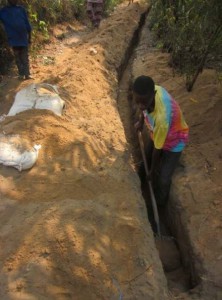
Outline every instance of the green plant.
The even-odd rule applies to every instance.
[[[217,60],[221,52],[222,40],[222,25],[221,21],[222,7],[222,2],[219,0],[213,0],[209,1],[205,0],[198,0],[194,1],[190,0],[167,0],[157,0],[152,2],[151,19],[151,27],[157,38],[161,40],[163,44],[163,48],[169,52],[171,56],[171,65],[185,75],[186,79],[186,85],[189,92],[192,88],[198,76],[202,71],[209,57],[212,59]]]

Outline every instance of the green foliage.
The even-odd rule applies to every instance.
[[[80,20],[86,18],[86,0],[41,0],[43,1],[35,0],[23,0],[22,3],[27,9],[29,13],[30,20],[33,28],[33,35],[34,37],[38,36],[41,31],[42,37],[43,35],[43,40],[47,41],[49,38],[49,27],[56,24],[56,23],[60,23],[66,21],[71,21],[74,19],[78,19]],[[109,11],[113,9],[117,5],[124,0],[105,0],[105,11]]]
[[[123,2],[123,0],[105,0],[105,10],[107,13],[113,10],[114,8],[115,7],[119,4]]]
[[[36,22],[40,20],[45,22],[48,25],[52,25],[60,22],[69,21],[73,20],[74,18],[78,19],[82,19],[86,17],[86,0],[40,0],[42,1],[36,0],[21,0],[22,4],[26,6],[31,14],[33,14],[37,17]],[[124,0],[105,0],[105,10],[112,10],[115,6]]]
[[[213,60],[217,60],[221,53],[222,39],[222,24],[221,20],[222,10],[222,0],[194,0],[155,0],[152,5],[151,16],[151,26],[156,35],[162,42],[165,49],[171,53],[171,61],[173,66],[179,69],[181,73],[186,75],[187,82],[186,82],[188,90],[191,90],[194,83],[198,75],[209,60],[209,56]]]

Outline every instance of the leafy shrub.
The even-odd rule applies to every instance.
[[[218,60],[218,58],[221,54],[222,38],[222,24],[221,20],[222,8],[222,4],[221,0],[213,0],[209,1],[205,0],[175,0],[156,0],[152,2],[151,19],[151,27],[157,36],[162,42],[164,49],[170,52],[171,56],[171,64],[178,69],[186,76],[186,85],[188,90],[191,90],[198,75],[203,69],[210,57],[213,60]]]

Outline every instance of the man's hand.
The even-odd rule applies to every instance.
[[[143,122],[139,121],[138,121],[134,124],[134,128],[137,130],[135,131],[142,131],[143,129]]]
[[[134,124],[134,128],[135,128],[137,132],[140,131],[144,130],[143,129],[144,121],[144,116],[142,112],[139,117],[139,120]]]

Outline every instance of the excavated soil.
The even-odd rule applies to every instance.
[[[149,32],[144,30],[132,64],[131,79],[142,74],[148,74],[172,93],[181,105],[191,130],[190,143],[185,151],[173,183],[169,214],[172,228],[182,254],[184,268],[191,274],[190,292],[178,293],[168,289],[166,279],[149,222],[133,155],[133,136],[130,132],[130,102],[119,97],[118,78],[129,52],[130,42],[140,23],[141,15],[147,12],[147,5],[136,3],[129,6],[125,3],[116,9],[114,13],[102,22],[100,29],[93,31],[72,24],[74,29],[63,35],[63,40],[54,38],[31,63],[34,80],[21,82],[13,77],[3,78],[0,88],[0,114],[7,114],[13,102],[16,92],[32,82],[44,82],[56,84],[66,104],[62,118],[46,110],[29,110],[0,122],[0,133],[9,136],[19,135],[27,145],[41,144],[38,160],[31,170],[19,172],[12,168],[0,166],[0,299],[46,299],[105,300],[112,299],[145,300],[181,299],[221,299],[221,211],[221,165],[222,160],[221,145],[221,87],[213,70],[207,70],[200,76],[192,94],[187,92],[182,78],[173,74],[167,63],[168,56],[154,49],[149,38]],[[60,26],[54,30],[54,36],[61,36],[65,28]]]

